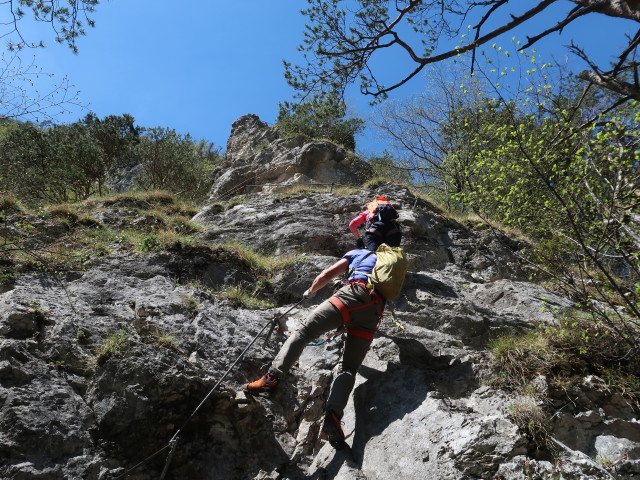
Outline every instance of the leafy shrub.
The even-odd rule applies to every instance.
[[[364,129],[364,120],[355,117],[347,118],[347,107],[343,100],[336,94],[328,94],[324,96],[313,97],[310,101],[296,104],[288,102],[281,103],[277,123],[283,136],[292,136],[303,134],[313,138],[325,138],[343,146],[352,151],[356,148],[355,136]]]
[[[175,130],[166,128],[156,127],[147,130],[137,147],[137,153],[141,161],[142,169],[136,179],[136,185],[143,190],[156,189],[168,190],[173,193],[192,200],[200,200],[207,194],[210,186],[209,177],[217,160],[217,155],[202,154],[190,136],[178,134]]]
[[[0,139],[0,155],[3,165],[3,173],[0,177],[0,191],[12,192],[28,204],[75,202],[105,191],[107,179],[129,158],[132,145],[137,141],[140,128],[133,126],[133,118],[129,116],[111,116],[101,121],[91,113],[84,120],[67,125],[40,126],[32,123],[18,123]]]
[[[160,243],[157,236],[153,234],[150,234],[143,237],[140,243],[139,250],[143,252],[148,252],[156,250],[160,245]]]
[[[640,375],[640,362],[634,352],[633,341],[619,331],[578,312],[569,312],[557,325],[547,326],[540,326],[534,330],[521,333],[513,332],[494,339],[488,344],[493,354],[498,384],[512,389],[521,390],[537,375],[548,375],[554,383],[563,384],[570,383],[591,373],[607,380],[609,388],[621,387],[618,391],[631,393],[640,399],[640,382],[630,383],[629,379]]]
[[[367,159],[373,170],[374,177],[386,179],[386,183],[391,180],[397,183],[410,185],[413,180],[412,174],[406,169],[402,169],[399,163],[390,153],[386,151],[380,156],[371,157]]]

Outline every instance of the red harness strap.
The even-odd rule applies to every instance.
[[[344,304],[342,300],[335,296],[331,296],[329,300],[338,310],[342,317],[342,324],[347,330],[347,334],[359,337],[369,341],[373,341],[375,334],[378,330],[378,326],[376,326],[376,330],[373,332],[353,328],[348,326],[350,319],[350,312],[367,307],[373,304],[381,301],[381,300],[378,294],[374,293],[372,296],[374,297],[372,301],[363,305],[350,309]],[[382,311],[380,317],[382,319]]]

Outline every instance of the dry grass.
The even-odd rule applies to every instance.
[[[73,222],[77,221],[79,217],[79,213],[77,207],[73,205],[69,204],[58,204],[44,207],[45,212],[52,217],[57,218],[61,218]]]
[[[274,305],[270,302],[257,298],[251,293],[246,291],[242,286],[234,285],[235,286],[230,286],[216,293],[217,297],[225,299],[231,302],[236,306],[251,309],[260,309],[273,308]]]
[[[21,210],[18,200],[13,194],[7,193],[3,193],[5,194],[0,194],[0,212],[4,212],[4,211],[12,209],[17,210]]]
[[[101,346],[97,350],[95,355],[97,364],[100,365],[107,361],[115,353],[123,350],[128,346],[129,342],[127,337],[127,333],[124,329],[107,336],[104,340]]]
[[[292,264],[301,259],[295,256],[279,256],[265,255],[258,252],[247,246],[235,241],[228,241],[216,244],[212,248],[216,248],[235,253],[239,258],[247,263],[250,267],[259,269],[267,272],[272,273],[279,269]]]
[[[554,451],[554,443],[550,440],[551,426],[551,422],[543,407],[535,397],[525,396],[520,398],[509,407],[509,416],[519,428],[529,436],[538,447],[543,448],[549,451]]]
[[[581,387],[583,379],[589,375],[602,379],[603,384],[609,391],[621,394],[629,403],[640,409],[640,360],[633,354],[631,338],[619,333],[619,329],[606,325],[583,313],[575,311],[567,314],[554,325],[540,326],[533,330],[506,334],[492,340],[488,345],[493,355],[493,366],[495,373],[494,385],[513,391],[524,398],[512,406],[511,415],[517,425],[527,432],[535,443],[548,449],[548,414],[545,410],[548,392],[537,387],[536,377],[543,376],[555,392],[568,392]]]

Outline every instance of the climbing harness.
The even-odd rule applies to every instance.
[[[181,427],[177,430],[167,445],[166,445],[122,474],[113,479],[118,480],[122,479],[166,450],[170,448],[165,465],[159,480],[163,480],[168,470],[174,454],[180,434],[187,424],[197,413],[210,397],[217,389],[222,382],[239,362],[264,331],[302,302],[304,298],[295,304],[288,310],[275,320],[271,320],[262,327],[233,363],[226,371],[191,414],[183,423]]]
[[[372,289],[362,280],[351,280],[346,283],[349,284],[361,285],[368,290],[372,298],[370,302],[364,304],[353,308],[348,308],[340,298],[334,295],[329,298],[329,302],[338,310],[342,318],[342,325],[338,330],[346,328],[347,335],[350,335],[365,339],[365,340],[372,341],[377,331],[384,312],[384,302],[382,297]],[[382,303],[382,308],[378,322],[374,331],[370,331],[354,328],[349,326],[350,320],[350,312],[365,308],[376,303]]]

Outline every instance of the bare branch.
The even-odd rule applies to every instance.
[[[577,8],[573,10],[563,20],[559,22],[554,26],[544,31],[539,34],[532,37],[527,37],[528,42],[521,48],[529,48],[541,39],[556,31],[560,31],[566,26],[570,23],[578,18],[594,11],[596,6],[590,6],[592,7],[581,8]]]
[[[596,71],[582,71],[578,76],[582,79],[590,82],[600,87],[608,89],[627,97],[635,100],[640,101],[640,88],[636,85],[625,82],[615,77],[602,74]]]

